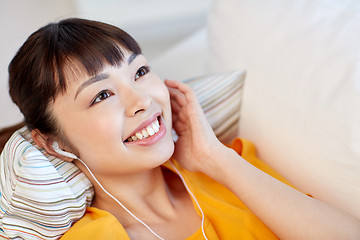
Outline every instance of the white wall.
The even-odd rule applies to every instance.
[[[184,0],[180,1],[174,0],[62,0],[0,0],[0,27],[1,31],[0,46],[0,128],[20,122],[22,117],[8,95],[8,87],[7,80],[8,76],[7,69],[9,63],[17,50],[31,33],[40,27],[50,22],[59,20],[65,17],[82,17],[104,21],[119,26],[135,37],[142,47],[145,55],[151,63],[151,60],[156,57],[174,44],[206,24],[206,14],[211,4],[211,0]]]
[[[74,6],[70,0],[55,1],[37,0],[25,1],[27,0],[0,0],[0,27],[1,31],[0,44],[0,122],[0,128],[20,122],[22,117],[17,108],[12,102],[8,94],[8,85],[7,81],[8,75],[7,68],[9,63],[17,50],[31,33],[43,25],[51,21],[57,20],[57,19],[75,14]]]
[[[130,33],[140,44],[148,60],[152,59],[175,43],[176,42],[205,25],[207,12],[211,4],[212,0],[124,0],[110,0],[102,1],[100,5],[98,0],[75,0],[79,16],[82,17],[101,20],[118,26]]]

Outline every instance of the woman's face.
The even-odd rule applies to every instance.
[[[150,71],[145,58],[141,55],[137,55],[124,51],[124,60],[119,67],[105,67],[103,71],[95,76],[81,76],[78,81],[70,81],[66,93],[58,96],[53,104],[52,111],[74,152],[87,164],[92,171],[109,176],[113,174],[128,174],[151,169],[160,165],[170,158],[174,149],[174,144],[172,138],[172,124],[169,94],[164,82],[155,74]]]

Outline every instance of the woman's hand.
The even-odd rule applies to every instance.
[[[194,93],[190,87],[180,82],[176,81],[166,80],[165,83],[169,90],[172,110],[173,126],[179,138],[175,145],[174,157],[182,166],[191,171],[199,171],[204,172],[207,165],[212,164],[208,160],[211,155],[219,148],[224,147],[219,141],[215,135],[203,112],[203,111]]]

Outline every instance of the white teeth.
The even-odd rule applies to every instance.
[[[157,132],[159,131],[159,126],[155,123],[158,121],[154,122],[152,125],[152,127],[156,133]]]
[[[155,134],[155,132],[151,126],[148,126],[146,129],[146,130],[149,134],[151,136]]]
[[[143,138],[142,134],[138,132],[138,133],[135,134],[136,137],[141,140],[142,138],[143,140]]]
[[[159,131],[160,127],[159,121],[156,119],[154,122],[147,127],[140,131],[136,133],[132,136],[127,139],[128,142],[130,142],[143,139],[153,135]]]
[[[141,134],[142,134],[144,138],[145,138],[149,136],[148,132],[144,129],[145,130],[142,130]]]

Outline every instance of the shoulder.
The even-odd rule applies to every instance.
[[[127,240],[129,238],[125,230],[118,220],[111,214],[109,212],[92,207],[88,207],[84,216],[71,227],[70,230],[65,233],[61,239],[62,240],[66,240],[79,239],[77,240],[86,239],[105,239],[109,240],[122,239]]]

